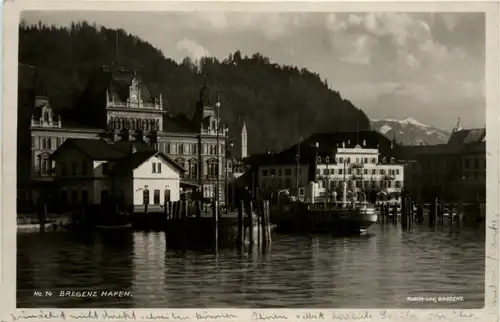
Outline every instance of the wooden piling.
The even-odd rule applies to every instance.
[[[270,244],[271,242],[271,235],[270,214],[270,203],[267,199],[263,204],[264,208],[263,215],[263,220],[264,244]]]
[[[400,200],[402,201],[401,208],[401,226],[404,228],[408,227],[407,226],[407,217],[408,213],[407,211],[408,201],[406,196],[405,196]]]
[[[438,201],[436,197],[432,202],[430,207],[431,207],[430,211],[429,212],[429,226],[434,227],[436,226],[436,222],[438,210]]]
[[[250,199],[248,206],[247,213],[248,219],[249,237],[249,243],[252,244],[254,243],[254,231],[253,212],[253,205],[251,200]]]
[[[244,242],[244,227],[243,223],[244,205],[244,201],[240,201],[240,204],[238,208],[237,236],[236,243],[239,244],[243,244]]]
[[[260,244],[261,244],[264,237],[263,227],[264,207],[264,201],[260,201],[256,210],[256,214],[257,214],[256,218],[257,222],[257,243]]]
[[[200,219],[201,218],[201,214],[202,208],[201,202],[202,201],[199,200],[195,201],[195,215],[197,219]]]
[[[212,217],[214,232],[214,243],[216,250],[218,247],[218,234],[219,236],[218,227],[219,216],[218,201],[216,200],[215,199],[212,203]]]

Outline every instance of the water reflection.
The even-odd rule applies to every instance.
[[[485,228],[483,223],[472,227],[444,227],[430,228],[423,225],[412,231],[403,231],[396,225],[374,225],[368,235],[345,238],[335,238],[327,236],[296,236],[276,235],[268,249],[221,249],[217,254],[199,251],[178,251],[166,248],[165,234],[156,232],[138,232],[112,237],[100,234],[75,236],[68,233],[18,234],[18,307],[25,307],[290,307],[373,308],[415,307],[448,307],[479,308],[483,306],[484,290],[484,258]],[[55,297],[39,298],[31,296],[34,290],[126,290],[132,292],[132,297],[119,298],[109,297],[86,300]],[[405,301],[408,296],[464,296],[465,303],[413,303]]]

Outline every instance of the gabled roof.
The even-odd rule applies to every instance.
[[[172,166],[180,172],[184,172],[185,170],[183,167],[163,153],[158,151],[151,150],[147,151],[136,152],[126,157],[121,160],[111,169],[110,174],[114,175],[126,173],[135,169],[148,160],[152,157],[156,156],[162,159]]]
[[[117,160],[124,158],[126,154],[118,150],[113,148],[113,144],[108,143],[101,139],[77,139],[69,138],[52,154],[52,158],[56,158],[59,154],[67,148],[72,147],[77,149],[87,155],[90,159],[102,161]]]

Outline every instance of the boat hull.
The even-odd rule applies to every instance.
[[[273,220],[281,232],[297,232],[320,233],[345,234],[356,234],[365,233],[370,226],[377,222],[378,216],[374,210],[374,208],[369,206],[350,209],[351,208],[333,208],[309,207],[312,205],[306,205],[299,204],[295,205],[289,205],[279,210]]]

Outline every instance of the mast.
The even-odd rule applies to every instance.
[[[298,144],[297,152],[296,157],[296,163],[297,161],[296,167],[297,165],[296,172],[296,187],[298,190],[299,186],[299,180],[300,162],[300,151],[301,139]]]

